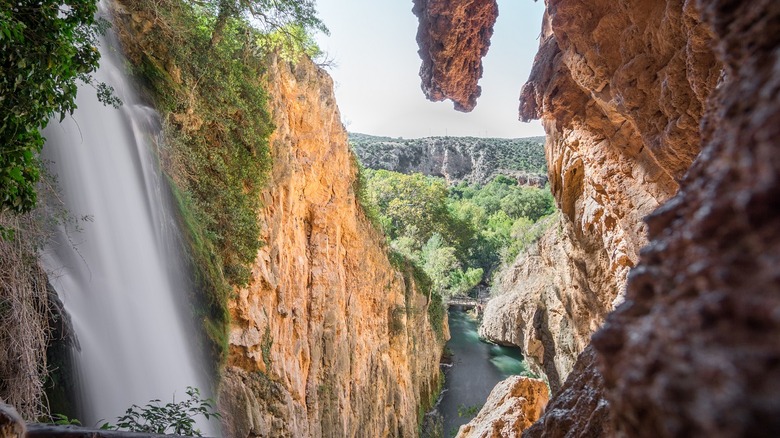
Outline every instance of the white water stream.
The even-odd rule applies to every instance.
[[[159,117],[153,109],[140,103],[132,84],[124,72],[125,62],[115,51],[116,44],[110,35],[102,41],[101,67],[94,77],[113,86],[124,103],[118,110],[97,101],[93,88],[81,87],[78,94],[78,110],[61,123],[53,121],[43,134],[46,138],[44,159],[51,161],[50,170],[56,177],[64,205],[70,215],[81,218],[78,231],[72,226],[59,225],[44,257],[52,281],[72,319],[81,349],[76,360],[81,388],[80,401],[84,424],[90,426],[102,419],[112,422],[133,404],[143,405],[151,399],[166,401],[186,399],[186,386],[198,387],[207,396],[209,387],[194,352],[194,330],[187,315],[190,311],[186,299],[188,283],[176,247],[176,226],[167,204],[165,182],[158,169],[152,140],[160,133]],[[204,432],[211,433],[216,429],[200,424]]]

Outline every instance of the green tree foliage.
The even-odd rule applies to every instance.
[[[90,74],[97,68],[100,55],[95,45],[99,34],[105,23],[95,19],[96,0],[44,0],[32,1],[0,0],[0,210],[8,209],[18,213],[30,211],[36,204],[36,184],[40,176],[40,165],[38,156],[44,141],[39,130],[46,126],[50,118],[56,114],[62,119],[76,108],[75,100],[79,81],[93,83]],[[110,95],[110,91],[104,84],[94,84],[105,102],[118,103]]]
[[[444,234],[449,224],[449,216],[447,208],[447,187],[442,180],[426,177],[420,174],[407,175],[383,170],[377,171],[366,171],[369,176],[368,183],[369,202],[377,206],[378,210],[382,212],[383,219],[387,226],[386,229],[392,240],[406,235],[416,243],[416,250],[436,232]]]
[[[434,290],[446,296],[466,294],[488,278],[490,273],[503,261],[509,261],[540,236],[543,227],[534,225],[541,219],[554,211],[554,202],[549,190],[519,186],[515,180],[500,175],[484,187],[462,183],[448,189],[443,180],[416,174],[408,175],[382,170],[362,170],[366,188],[361,193],[367,208],[386,232],[393,250],[419,265],[431,280]]]
[[[225,28],[231,18],[238,18],[251,17],[255,25],[265,34],[274,34],[292,42],[293,46],[305,47],[310,43],[309,36],[311,31],[320,31],[328,34],[328,29],[317,16],[314,0],[204,0],[199,3],[207,5],[215,10],[216,18],[212,36],[212,45],[216,44],[222,39]]]
[[[156,434],[171,434],[189,436],[202,436],[202,432],[196,427],[196,417],[203,416],[207,421],[211,418],[221,418],[220,414],[216,412],[213,400],[209,399],[202,399],[198,388],[188,387],[186,391],[188,398],[179,402],[173,401],[162,405],[160,400],[152,400],[143,407],[136,405],[132,405],[123,416],[119,417],[116,425],[103,424],[102,428]]]

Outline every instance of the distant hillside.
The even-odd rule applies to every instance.
[[[517,178],[523,184],[542,186],[547,182],[547,171],[543,145],[545,137],[535,137],[516,139],[461,137],[431,137],[416,139],[408,139],[384,137],[355,133],[349,133],[349,140],[353,149],[364,166],[372,169],[385,169],[407,174],[417,172],[427,175],[443,177],[450,183],[457,183],[464,180],[473,183],[485,184],[498,174]]]

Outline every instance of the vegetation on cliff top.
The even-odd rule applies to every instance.
[[[270,51],[281,51],[290,58],[315,52],[309,31],[323,28],[306,1],[254,2],[213,1],[187,2],[179,0],[143,0],[123,3],[133,17],[124,25],[123,42],[134,73],[157,106],[164,121],[165,138],[161,159],[164,171],[170,178],[187,233],[191,254],[201,288],[205,293],[197,306],[217,356],[224,360],[227,348],[227,328],[229,321],[227,302],[233,287],[246,284],[250,278],[250,268],[261,244],[259,223],[260,193],[266,182],[271,165],[268,139],[274,128],[266,108],[267,96],[263,86],[266,58]],[[262,11],[275,20],[263,32],[246,14]],[[131,20],[141,20],[146,27],[135,28]]]

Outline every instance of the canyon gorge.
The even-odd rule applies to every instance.
[[[388,138],[370,154],[356,151],[366,167],[439,176],[454,184],[463,181],[483,184],[499,173],[538,187],[549,183],[559,213],[547,217],[545,233],[498,270],[479,326],[479,336],[495,344],[519,348],[537,379],[515,376],[497,384],[475,417],[457,432],[458,437],[780,437],[780,157],[775,153],[780,136],[780,3],[774,0],[593,0],[547,0],[534,67],[519,96],[519,119],[541,121],[546,132],[544,175],[505,172],[479,141],[452,146],[434,138],[407,144]],[[186,208],[177,213],[192,260],[195,322],[203,326],[201,349],[215,383],[204,391],[215,397],[221,417],[220,437],[420,437],[426,414],[436,403],[443,383],[440,362],[449,331],[444,303],[412,263],[397,256],[361,203],[361,172],[336,103],[333,80],[308,57],[253,53],[251,44],[225,56],[260,65],[246,82],[262,89],[263,108],[230,106],[222,122],[203,111],[211,104],[202,71],[189,72],[175,51],[187,29],[155,10],[175,4],[174,0],[120,1],[113,4],[114,28],[144,97],[160,111],[162,137],[174,146],[198,140],[206,145],[203,160],[212,160],[234,134],[268,136],[255,144],[241,143],[236,150],[269,157],[262,182],[224,176],[241,196],[253,197],[257,234],[250,230],[250,263],[237,263],[241,251],[214,249],[224,236],[193,232]],[[16,243],[0,238],[0,298],[27,302],[23,323],[3,332],[0,397],[34,423],[44,396],[42,384],[16,388],[11,382],[26,374],[43,383],[46,344],[73,340],[65,314],[46,281],[33,238],[22,232]],[[496,0],[414,0],[423,94],[434,102],[449,98],[460,112],[478,106],[482,65],[500,10]],[[201,190],[195,183],[220,167],[189,167],[188,156],[157,145],[160,167],[175,189]],[[21,436],[23,427],[12,411],[0,410],[0,438]],[[198,296],[211,280],[226,284],[219,303]],[[199,265],[197,245],[207,248],[213,272]],[[219,79],[250,96],[243,82],[228,74]],[[220,224],[224,217],[198,212],[195,220]],[[240,38],[243,27],[228,24],[225,39]],[[222,42],[208,31],[203,41],[216,52]],[[14,339],[38,333],[23,351]],[[3,229],[31,219],[24,216],[0,222]],[[247,126],[253,116],[264,120],[265,129]],[[220,190],[202,191],[215,198]]]
[[[777,320],[768,315],[777,308],[777,270],[767,263],[775,257],[777,234],[769,223],[777,224],[777,161],[768,155],[775,141],[778,88],[778,6],[775,2],[693,1],[663,1],[580,2],[548,0],[535,67],[521,94],[520,119],[542,119],[547,133],[546,151],[552,189],[563,215],[557,233],[563,238],[542,237],[535,252],[523,256],[500,279],[503,294],[489,303],[481,333],[497,342],[519,345],[546,375],[555,394],[544,414],[523,436],[773,436],[778,424],[767,413],[776,411],[777,397],[768,393],[776,384],[778,345],[768,340],[777,334]],[[473,68],[466,73],[434,74],[433,82],[423,73],[423,84],[475,84],[482,71]],[[451,36],[436,33],[441,23],[422,32],[421,51],[447,44]],[[427,14],[420,24],[453,17],[439,12],[445,2],[419,2]],[[444,48],[431,55],[443,65],[472,61]],[[492,22],[487,20],[460,35],[490,35]],[[452,7],[493,9],[492,2],[463,1]],[[447,96],[466,105],[460,93]]]

